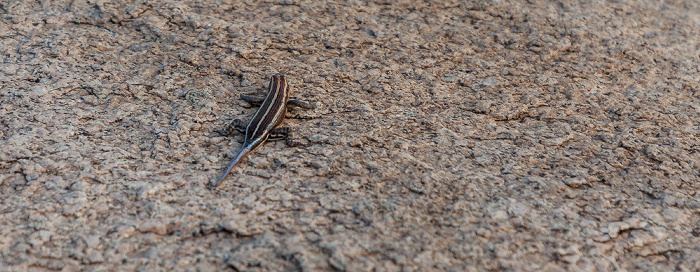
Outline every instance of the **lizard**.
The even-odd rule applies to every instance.
[[[229,125],[225,131],[219,133],[225,135],[230,135],[234,128],[242,133],[245,133],[244,143],[226,169],[224,173],[218,181],[211,185],[215,188],[219,186],[236,164],[237,164],[248,154],[263,143],[270,138],[278,139],[284,138],[288,146],[298,146],[302,144],[291,140],[290,131],[289,127],[278,127],[283,123],[288,106],[294,106],[309,109],[316,107],[305,102],[294,99],[290,99],[290,88],[285,78],[285,74],[277,74],[272,76],[269,85],[269,90],[266,98],[261,98],[244,95],[239,95],[242,99],[254,105],[259,104],[261,105],[247,125],[247,127],[241,119],[236,119]]]

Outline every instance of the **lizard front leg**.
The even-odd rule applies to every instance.
[[[265,98],[250,96],[241,94],[240,97],[240,98],[254,106],[259,106],[264,102]]]
[[[295,99],[290,99],[287,104],[289,106],[297,107],[307,109],[312,109],[316,108],[316,106],[310,103],[302,101]]]
[[[288,106],[303,108],[308,109],[312,109],[316,108],[316,106],[310,103],[298,100],[299,99],[290,99],[287,103]],[[241,99],[251,104],[252,105],[257,106],[261,105],[264,101],[265,98],[251,96],[245,95],[240,95]]]

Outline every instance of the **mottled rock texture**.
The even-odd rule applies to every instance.
[[[699,271],[700,263],[700,1],[658,1],[336,1],[101,1],[1,1],[0,8],[0,271],[82,270],[299,271]],[[316,103],[316,110],[290,110],[287,124],[309,148],[287,147],[281,142],[264,144],[239,166],[218,190],[208,188],[238,149],[243,136],[223,137],[213,131],[225,128],[234,118],[248,119],[256,109],[238,98],[240,94],[262,95],[270,75],[286,72],[296,97]]]

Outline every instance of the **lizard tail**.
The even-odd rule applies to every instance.
[[[229,173],[235,165],[247,155],[251,150],[250,146],[245,146],[244,144],[244,146],[237,154],[227,168],[223,175],[216,183],[212,184],[212,187],[215,188],[219,186]]]

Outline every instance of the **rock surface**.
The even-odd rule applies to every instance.
[[[53,270],[326,271],[700,271],[700,56],[700,5],[698,1],[376,1],[109,1],[6,1],[0,4],[0,211],[0,266],[10,271]],[[207,185],[220,176],[243,136],[222,137],[215,133],[235,118],[248,119],[256,109],[238,99],[239,94],[262,95],[270,75],[286,72],[296,97],[318,104],[315,110],[291,110],[286,123],[309,148],[292,148],[280,143],[265,143],[238,166],[217,191]]]

